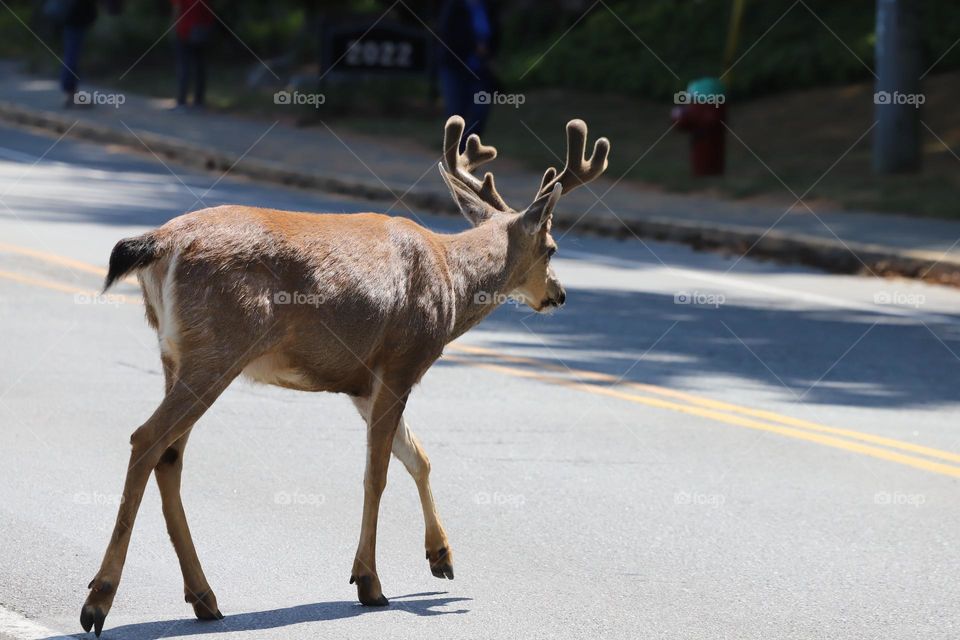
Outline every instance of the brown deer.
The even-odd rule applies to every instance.
[[[597,178],[606,168],[610,142],[597,139],[590,159],[585,159],[587,128],[581,120],[567,124],[567,160],[562,173],[548,168],[533,202],[520,213],[508,207],[495,188],[493,175],[476,178],[471,171],[496,157],[496,150],[471,134],[460,152],[465,121],[455,115],[446,122],[441,174],[460,210],[474,227],[457,234],[437,234],[405,218],[373,214],[323,215],[224,205],[185,214],[144,235],[119,241],[111,253],[105,289],[127,274],[136,272],[142,290],[148,323],[157,331],[165,380],[165,396],[151,417],[131,435],[132,449],[115,527],[80,616],[83,628],[99,636],[119,584],[134,522],[151,471],[157,479],[166,525],[181,566],[186,599],[199,619],[222,619],[215,596],[203,572],[190,534],[179,492],[184,452],[193,425],[238,375],[291,389],[348,393],[368,425],[362,527],[350,578],[363,605],[387,606],[376,569],[375,552],[378,511],[392,451],[416,481],[424,515],[426,556],[433,576],[454,579],[451,547],[435,507],[429,482],[430,462],[402,414],[410,391],[450,342],[479,322],[510,294],[538,312],[564,304],[565,292],[549,264],[557,246],[550,234],[552,212],[562,193]]]

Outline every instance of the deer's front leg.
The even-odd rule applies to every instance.
[[[453,579],[454,577],[452,553],[448,539],[435,505],[429,481],[430,463],[420,443],[410,428],[406,419],[402,417],[393,440],[392,452],[401,461],[416,483],[421,503],[425,526],[425,540],[426,556],[432,573],[435,577]]]
[[[375,552],[378,515],[381,496],[385,487],[393,440],[404,409],[409,388],[399,392],[382,383],[377,385],[378,389],[367,402],[367,454],[364,478],[364,503],[360,537],[350,580],[351,584],[356,583],[360,602],[365,605],[384,606],[389,602],[383,595],[376,569]]]

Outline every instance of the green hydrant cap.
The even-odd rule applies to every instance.
[[[704,77],[690,82],[687,87],[687,93],[693,96],[701,95],[706,96],[724,96],[725,88],[721,80],[713,77]]]

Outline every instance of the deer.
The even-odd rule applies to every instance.
[[[431,493],[429,459],[403,415],[410,392],[449,344],[487,316],[509,296],[539,313],[563,306],[567,295],[549,262],[558,248],[551,234],[553,211],[562,195],[599,177],[607,168],[610,143],[600,137],[586,159],[587,127],[581,119],[566,125],[566,158],[563,170],[546,169],[532,203],[520,212],[509,207],[496,189],[492,172],[477,178],[474,170],[498,156],[473,133],[463,145],[464,119],[454,115],[446,121],[440,173],[456,205],[471,227],[453,234],[436,233],[404,217],[372,213],[320,214],[228,205],[188,212],[145,234],[118,241],[111,253],[103,291],[134,273],[143,295],[147,323],[156,331],[165,386],[163,399],[149,418],[132,433],[130,456],[114,529],[80,614],[81,626],[99,637],[117,591],[136,516],[151,473],[157,482],[166,526],[182,571],[185,598],[199,620],[224,618],[198,559],[179,492],[187,440],[198,420],[237,377],[301,391],[325,391],[349,395],[366,424],[366,453],[360,534],[350,578],[362,606],[388,606],[377,571],[375,554],[379,508],[391,454],[400,461],[415,481],[423,513],[426,557],[433,577],[453,580],[453,553]]]

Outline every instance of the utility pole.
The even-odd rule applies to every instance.
[[[874,137],[873,160],[874,171],[882,174],[918,171],[921,163],[920,126],[920,107],[925,100],[920,90],[921,59],[920,0],[877,0],[876,29],[876,67],[877,77],[874,99],[877,124]]]

